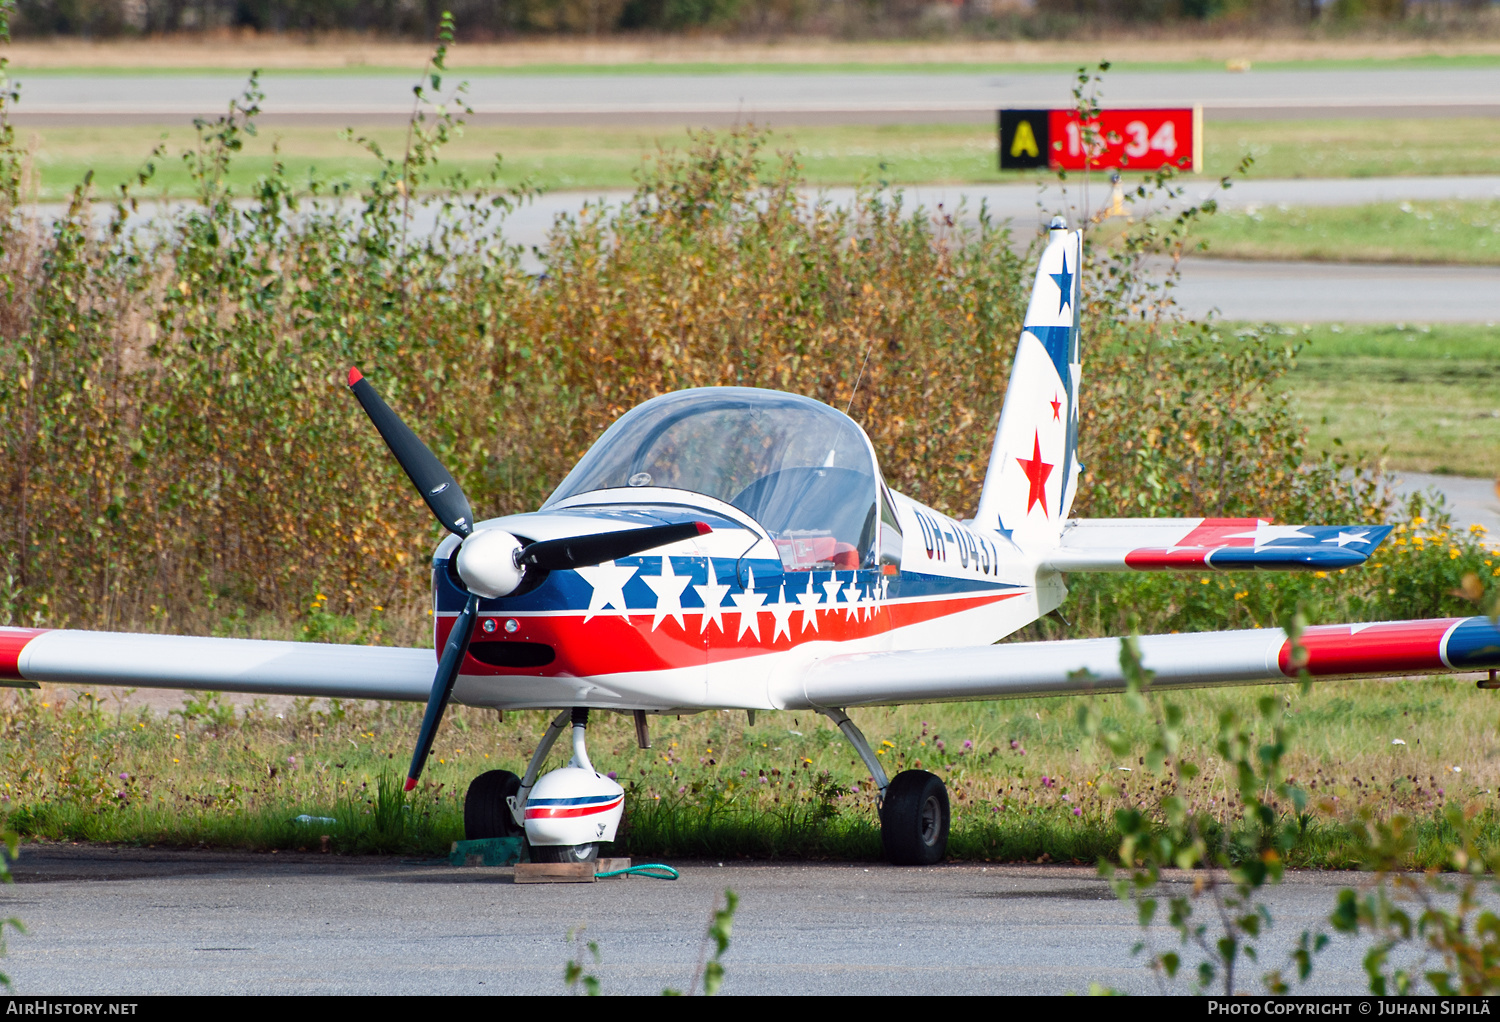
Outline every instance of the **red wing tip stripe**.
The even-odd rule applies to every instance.
[[[623,795],[618,795],[599,803],[579,805],[528,805],[525,812],[526,819],[543,819],[574,818],[606,812],[620,805],[623,800]]]
[[[362,372],[356,367],[351,367],[348,376],[348,386],[352,387],[363,379]]]
[[[417,784],[417,778],[410,777],[405,781],[404,791],[409,792],[415,788]]]
[[[1408,671],[1424,673],[1445,671],[1452,668],[1482,666],[1462,656],[1455,656],[1452,639],[1462,628],[1480,619],[1435,619],[1352,625],[1321,626],[1310,628],[1303,634],[1302,644],[1308,655],[1307,669],[1314,677],[1363,674],[1392,674]],[[1281,672],[1291,678],[1298,672],[1291,662],[1291,641],[1286,640],[1279,651],[1278,661]],[[1464,646],[1474,641],[1466,634]],[[1482,638],[1475,627],[1475,638]]]
[[[16,680],[25,680],[19,672],[19,660],[22,652],[30,642],[51,629],[40,629],[0,627],[0,677]]]

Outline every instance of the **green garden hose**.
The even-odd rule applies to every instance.
[[[669,866],[661,864],[643,864],[621,869],[596,873],[596,879],[608,878],[625,875],[636,875],[658,879],[673,880],[678,879],[680,875],[677,870]]]

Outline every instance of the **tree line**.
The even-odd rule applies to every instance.
[[[1496,7],[1495,0],[18,0],[11,29],[18,36],[120,37],[241,30],[263,33],[350,32],[400,38],[431,39],[445,9],[453,12],[462,39],[485,40],[533,34],[712,33],[753,36],[793,32],[869,38],[955,35],[997,38],[1042,38],[1097,33],[1118,26],[1170,25],[1211,30],[1268,24],[1334,27],[1360,23],[1403,24],[1415,30],[1472,23]]]

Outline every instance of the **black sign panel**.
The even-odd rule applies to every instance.
[[[1049,110],[1000,110],[998,121],[999,147],[999,168],[1003,170],[1045,168],[1049,163]]]

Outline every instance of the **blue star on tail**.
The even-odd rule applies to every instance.
[[[1066,262],[1066,251],[1063,252],[1063,259],[1062,272],[1057,274],[1048,274],[1054,281],[1060,289],[1060,296],[1059,313],[1071,303],[1071,297],[1072,283],[1074,274],[1069,272]]]

